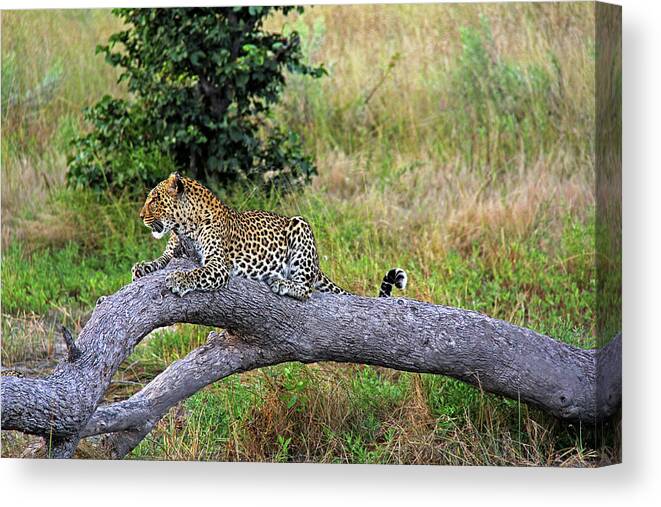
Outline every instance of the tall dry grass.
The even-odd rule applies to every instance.
[[[279,115],[304,135],[315,154],[320,171],[312,189],[334,206],[343,206],[379,224],[381,232],[394,241],[406,234],[414,239],[410,246],[422,257],[439,258],[450,249],[465,251],[480,241],[486,252],[497,256],[503,239],[524,239],[541,227],[557,235],[567,212],[583,222],[594,205],[593,143],[594,129],[594,6],[580,3],[520,4],[479,4],[318,6],[285,20],[288,26],[299,31],[310,62],[326,64],[330,76],[317,82],[290,78]],[[490,62],[485,63],[485,73],[519,72],[520,79],[533,79],[524,69],[537,69],[551,80],[547,96],[532,96],[551,117],[550,124],[522,132],[509,148],[491,133],[465,150],[465,136],[480,127],[461,92],[467,84],[456,80],[472,63],[470,51],[476,49],[461,33],[480,34],[486,24],[493,37],[482,41]],[[498,119],[488,82],[501,76],[492,74],[475,77],[484,81],[475,91],[485,103],[487,123],[497,124]],[[532,151],[523,147],[527,135],[535,147]],[[282,24],[282,18],[272,20],[273,28]]]
[[[393,164],[397,175],[384,178],[362,157],[350,157],[340,152],[330,152],[322,161],[319,174],[309,192],[314,195],[323,194],[328,206],[350,210],[376,226],[386,241],[395,245],[406,237],[406,247],[421,259],[440,259],[452,249],[468,254],[475,243],[481,244],[486,253],[497,254],[504,238],[511,241],[524,240],[541,228],[549,233],[549,250],[553,248],[551,240],[560,234],[567,213],[579,220],[586,220],[594,203],[592,192],[592,177],[589,171],[582,170],[570,175],[562,176],[552,171],[542,159],[528,167],[507,173],[497,178],[486,178],[465,168],[459,170],[452,164],[416,163],[408,156],[399,156]],[[297,198],[291,204],[291,212],[301,211],[301,199]]]
[[[591,51],[594,35],[594,15],[592,6],[583,3],[515,4],[496,4],[479,4],[318,6],[288,20],[291,28],[301,32],[305,48],[312,62],[325,64],[329,70],[328,78],[320,82],[290,80],[283,114],[321,150],[336,146],[348,151],[364,150],[371,151],[384,139],[390,140],[397,151],[419,155],[441,153],[450,161],[456,155],[438,146],[448,142],[453,130],[445,122],[456,118],[470,104],[451,102],[457,90],[452,80],[462,56],[462,29],[480,30],[485,21],[491,29],[493,40],[486,48],[491,60],[511,62],[520,67],[536,65],[558,80],[558,131],[568,138],[545,150],[548,158],[563,163],[562,153],[573,147],[585,154],[586,143],[583,134],[592,135],[592,130],[577,132],[577,129],[592,129],[594,112],[591,108],[594,101],[594,57]],[[272,24],[275,28],[283,21],[276,18]]]
[[[49,196],[63,186],[66,169],[67,144],[72,135],[82,127],[82,108],[92,105],[105,94],[124,94],[123,90],[116,82],[118,75],[116,69],[104,64],[102,55],[95,55],[95,46],[105,42],[110,34],[119,30],[122,24],[106,10],[36,10],[32,11],[5,11],[1,12],[2,52],[2,130],[1,187],[3,232],[1,241],[4,246],[18,226],[19,218],[42,210]]]
[[[595,17],[590,3],[552,4],[479,4],[320,6],[307,9],[303,16],[275,17],[268,25],[299,30],[309,61],[326,64],[330,76],[315,82],[290,77],[278,115],[306,137],[321,172],[314,188],[329,197],[384,210],[382,220],[398,231],[410,227],[429,230],[430,252],[469,244],[487,231],[522,234],[541,221],[539,203],[548,203],[547,217],[562,209],[579,210],[591,204],[594,73],[593,38]],[[19,215],[42,208],[52,190],[61,187],[66,169],[66,141],[81,128],[81,108],[94,102],[104,94],[120,95],[125,92],[116,83],[117,71],[94,54],[94,48],[122,25],[107,11],[52,11],[4,12],[2,17],[3,97],[2,181],[3,245],[7,240]],[[534,156],[522,149],[498,155],[499,145],[488,137],[472,148],[478,155],[478,165],[466,161],[456,123],[472,125],[464,103],[450,102],[459,98],[456,77],[466,46],[461,30],[479,30],[487,22],[493,42],[483,41],[491,59],[518,67],[537,66],[555,79],[554,90],[561,102],[553,106],[555,126],[534,140],[541,148]]]

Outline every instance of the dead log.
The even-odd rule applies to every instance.
[[[314,293],[306,303],[272,294],[264,283],[234,277],[227,288],[214,292],[193,292],[181,298],[164,289],[164,276],[174,269],[193,269],[194,263],[187,259],[176,259],[164,270],[138,280],[100,301],[75,343],[65,333],[71,354],[46,378],[3,377],[0,392],[2,404],[2,429],[17,430],[45,437],[52,457],[71,457],[81,438],[111,432],[112,456],[122,457],[138,444],[171,407],[211,383],[232,374],[289,361],[308,363],[323,361],[361,363],[414,372],[444,374],[475,385],[484,390],[532,404],[559,418],[593,424],[611,416],[621,404],[621,335],[599,350],[581,350],[530,330],[471,311],[400,298],[373,298]],[[99,406],[114,373],[139,342],[152,330],[179,322],[216,326],[226,330],[220,334],[212,333],[207,343],[173,364],[139,392],[125,401]]]

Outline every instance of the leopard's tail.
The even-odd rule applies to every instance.
[[[314,287],[316,291],[317,290],[321,292],[329,292],[337,294],[352,294],[337,285],[332,281],[322,272],[320,272],[319,277]]]
[[[393,268],[387,272],[382,281],[379,292],[379,297],[387,297],[391,295],[393,285],[400,289],[405,289],[407,282],[407,274],[403,269],[397,268]],[[351,293],[341,288],[332,281],[322,272],[319,277],[314,288],[321,292],[330,292],[338,294],[351,294]]]
[[[390,297],[393,285],[400,289],[405,289],[407,282],[407,274],[402,268],[394,268],[389,270],[384,277],[379,290],[379,297]]]

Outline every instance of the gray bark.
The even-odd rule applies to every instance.
[[[108,433],[113,456],[122,457],[138,444],[171,407],[211,383],[232,374],[288,361],[312,362],[325,361],[361,363],[403,370],[448,375],[475,385],[484,390],[532,404],[562,419],[594,423],[613,415],[621,404],[621,335],[600,350],[581,350],[526,329],[470,311],[400,298],[373,298],[314,293],[306,303],[272,294],[264,283],[233,277],[227,288],[213,292],[193,292],[181,298],[164,289],[164,277],[174,269],[190,269],[195,266],[190,260],[176,259],[164,270],[135,281],[100,302],[75,343],[76,354],[59,364],[51,375],[43,379],[3,377],[0,392],[2,403],[2,429],[12,429],[43,436],[51,443],[51,457],[71,457],[81,437]],[[126,401],[98,406],[116,370],[146,334],[157,328],[180,322],[217,326],[227,330],[221,334],[211,333],[208,342],[169,367],[144,388]]]

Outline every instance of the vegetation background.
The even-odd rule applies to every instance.
[[[307,217],[316,232],[323,268],[336,282],[357,293],[375,294],[381,272],[395,264],[409,271],[408,297],[475,310],[539,331],[582,348],[594,346],[595,271],[594,266],[594,6],[589,3],[483,4],[324,6],[269,20],[273,29],[299,30],[310,63],[324,63],[330,75],[317,81],[291,75],[276,116],[304,136],[305,145],[316,161],[319,174],[303,192],[283,196],[244,188],[215,189],[231,204],[241,209],[259,207]],[[62,351],[56,329],[61,322],[79,331],[100,295],[111,293],[130,281],[130,266],[137,260],[155,257],[164,246],[151,238],[137,216],[141,202],[123,195],[99,199],[91,193],[64,187],[68,141],[86,129],[80,110],[107,94],[127,94],[116,82],[117,74],[93,49],[122,27],[108,10],[2,12],[2,364],[38,373],[50,367]],[[440,376],[412,374],[358,365],[291,363],[234,376],[207,388],[173,410],[129,457],[147,459],[592,466],[620,461],[620,428],[617,422],[596,428],[562,423],[534,409]],[[209,329],[180,325],[153,333],[139,345],[113,381],[108,400],[129,396],[174,361],[204,341]],[[31,440],[17,433],[2,432],[2,456],[20,456]],[[90,441],[80,449],[80,457],[105,457]]]

